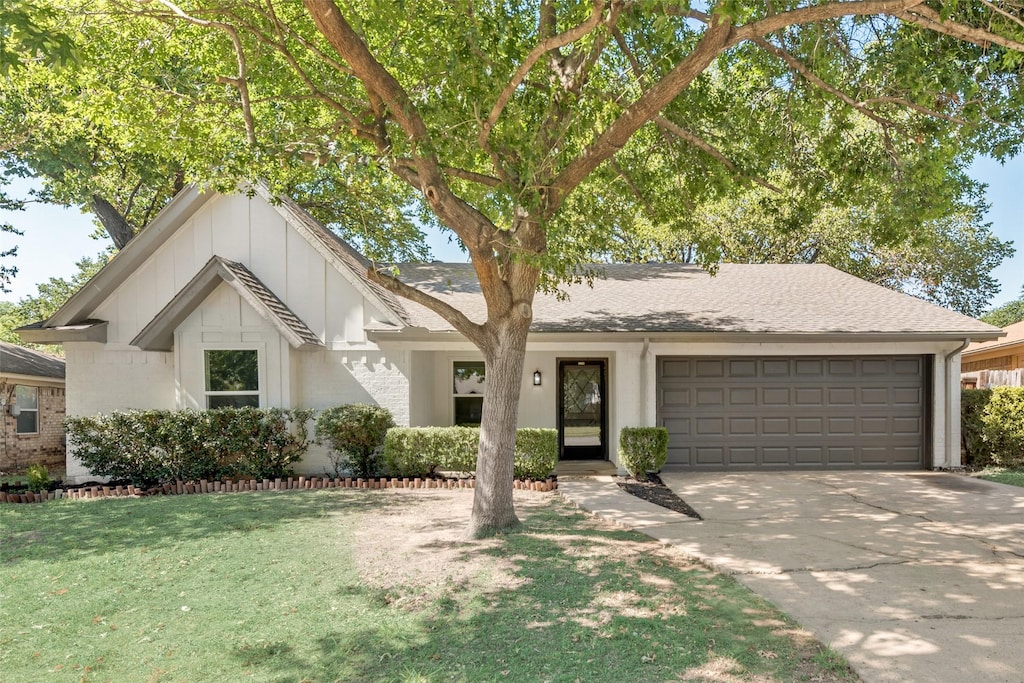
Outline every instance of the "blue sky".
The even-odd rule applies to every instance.
[[[0,252],[13,245],[19,246],[17,257],[11,262],[19,271],[12,284],[10,293],[0,293],[0,300],[14,301],[36,292],[38,283],[47,281],[51,277],[67,277],[75,272],[75,263],[84,256],[91,256],[101,251],[109,244],[108,240],[94,240],[89,237],[94,229],[91,217],[76,210],[34,203],[24,212],[0,212],[0,222],[9,222],[26,233],[20,237],[0,233]],[[989,303],[994,306],[1019,297],[1024,286],[1024,158],[1016,158],[1004,166],[990,159],[982,159],[974,164],[970,175],[988,185],[987,197],[992,206],[987,219],[992,222],[995,234],[1003,240],[1012,240],[1019,251],[993,273],[1002,285],[1002,291]],[[464,255],[443,236],[432,235],[431,244],[435,258],[448,261],[464,261]],[[27,181],[18,181],[9,188],[12,196],[26,196],[31,184]]]

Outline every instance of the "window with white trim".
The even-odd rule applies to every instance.
[[[16,434],[33,434],[38,433],[38,387],[19,385],[15,385],[14,404],[17,408],[18,412],[16,419]]]
[[[259,366],[258,350],[252,349],[207,349],[205,353],[205,385],[206,405],[208,409],[227,407],[260,407]]]
[[[455,361],[453,365],[453,424],[457,426],[478,426],[481,421],[484,389],[486,378],[484,361]]]

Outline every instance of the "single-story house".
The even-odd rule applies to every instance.
[[[976,341],[967,346],[962,353],[961,376],[963,386],[970,388],[987,388],[995,386],[1024,386],[1024,321],[1004,327],[1005,337],[997,340]]]
[[[19,472],[34,464],[41,464],[52,470],[64,470],[66,451],[63,422],[65,415],[65,364],[62,359],[31,349],[0,341],[0,430],[2,437],[0,448],[0,472]]]
[[[617,459],[618,433],[625,426],[664,425],[671,431],[669,466],[698,470],[854,468],[916,469],[959,466],[959,354],[968,341],[996,339],[999,329],[821,265],[722,265],[715,276],[688,264],[607,265],[592,285],[566,285],[567,299],[538,293],[522,382],[519,426],[558,428],[562,459]],[[479,421],[486,371],[477,349],[433,312],[395,296],[366,278],[367,260],[288,199],[273,198],[263,186],[228,196],[187,187],[163,209],[162,213],[50,319],[19,331],[24,339],[65,345],[69,415],[83,415],[135,408],[179,409],[239,405],[322,408],[347,402],[369,402],[390,408],[398,424],[416,426],[470,424]],[[470,264],[398,264],[399,276],[481,321],[485,308]],[[327,453],[314,447],[303,460],[304,471],[323,472]],[[69,475],[87,476],[69,451]]]

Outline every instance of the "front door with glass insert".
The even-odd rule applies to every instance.
[[[559,375],[559,423],[560,459],[607,459],[606,362],[602,360],[561,360],[558,365]]]

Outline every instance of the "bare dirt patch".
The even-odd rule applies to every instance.
[[[472,506],[472,493],[443,491],[431,492],[392,489],[383,494],[393,497],[395,503],[375,512],[373,525],[362,525],[356,533],[358,571],[366,585],[381,591],[384,600],[399,607],[413,608],[425,601],[435,600],[444,593],[474,587],[497,591],[516,587],[522,580],[515,576],[512,558],[499,559],[485,551],[498,547],[501,539],[471,540],[467,539],[467,528]],[[515,491],[515,503],[521,517],[532,508],[550,504],[551,494]]]

